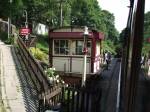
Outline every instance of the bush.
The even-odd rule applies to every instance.
[[[44,53],[48,54],[48,50],[49,52],[48,47],[48,36],[44,36],[38,35],[37,37],[38,41],[36,45],[37,47],[41,49]]]
[[[33,56],[37,59],[41,61],[45,61],[47,57],[47,55],[38,48],[30,48],[30,50]]]
[[[45,72],[48,76],[49,77],[54,77],[55,75],[55,68],[47,68],[45,71]]]
[[[8,34],[5,32],[0,31],[0,38],[3,42],[7,40],[8,38]]]
[[[14,37],[10,36],[10,38],[9,38],[5,41],[3,41],[7,44],[14,44]]]
[[[5,32],[0,31],[0,40],[1,40],[6,44],[14,44],[14,36],[13,38],[10,34],[10,38],[8,38],[8,34]]]

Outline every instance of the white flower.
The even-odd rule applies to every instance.
[[[56,75],[56,79],[60,78],[59,77],[59,75]]]
[[[57,80],[54,76],[54,81],[56,81]]]
[[[55,81],[58,83],[61,81],[57,80]]]
[[[48,78],[52,81],[54,79],[51,77]]]

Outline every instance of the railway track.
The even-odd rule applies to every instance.
[[[103,112],[115,112],[116,110],[117,94],[118,81],[119,77],[119,72],[120,62],[117,61],[117,59],[114,59],[109,67],[109,70],[104,70],[102,74],[100,75],[102,75],[102,79],[100,81],[98,85],[101,89],[102,90],[102,94],[101,107],[102,107],[101,110]]]

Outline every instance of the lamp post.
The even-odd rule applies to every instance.
[[[83,71],[82,78],[82,82],[81,86],[84,87],[85,86],[86,78],[86,70],[87,56],[87,51],[88,53],[87,44],[87,39],[89,36],[88,28],[86,25],[84,28],[83,38],[84,36],[83,49],[84,56],[83,63]]]
[[[26,10],[24,10],[25,15],[26,19],[25,23],[25,27],[28,28],[28,15]]]
[[[25,28],[28,29],[28,14],[26,10],[24,10],[24,13],[23,13],[26,19],[25,22]],[[29,45],[27,44],[29,39],[28,34],[27,33],[25,37],[25,43],[27,47]]]
[[[11,28],[11,7],[10,10],[10,14],[8,18],[8,38],[10,38]],[[12,0],[8,1],[10,2],[10,8],[12,4]]]

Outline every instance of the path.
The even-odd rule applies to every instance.
[[[24,65],[19,56],[20,55],[16,53],[14,47],[12,46],[6,45],[1,42],[0,43],[0,48],[1,74],[1,78],[0,76],[1,83],[2,99],[6,108],[8,112],[37,112],[38,102],[37,98],[37,93],[35,87],[30,80],[30,78],[27,71],[24,66]]]

